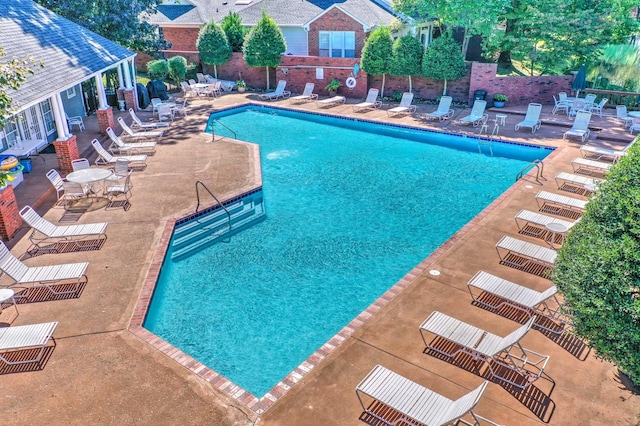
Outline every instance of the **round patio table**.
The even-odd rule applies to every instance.
[[[69,181],[84,185],[89,185],[96,198],[98,197],[97,191],[94,190],[93,185],[97,182],[102,181],[110,176],[114,173],[111,170],[94,167],[91,168],[78,170],[68,174],[65,178]]]

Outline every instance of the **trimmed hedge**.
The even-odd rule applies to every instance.
[[[636,385],[640,384],[640,144],[634,144],[611,170],[589,203],[580,223],[573,228],[558,255],[552,279],[564,296],[567,306],[573,317],[575,334],[588,341],[598,357],[615,363]]]

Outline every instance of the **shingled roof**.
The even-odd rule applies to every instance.
[[[219,22],[232,11],[238,12],[247,7],[260,1],[261,0],[245,1],[239,1],[246,4],[236,4],[239,0],[190,0],[177,3],[166,3],[157,5],[157,13],[150,15],[147,21],[152,24],[163,26],[201,26],[210,21]]]
[[[120,61],[133,57],[135,53],[56,14],[30,0],[0,0],[0,43],[6,56],[0,57],[0,63],[5,63],[12,58],[33,57],[38,63],[42,61],[44,68],[34,64],[31,68],[36,72],[23,83],[18,91],[8,91],[9,96],[14,100],[14,106],[22,108],[50,97],[54,94],[80,83],[96,73],[111,68]]]

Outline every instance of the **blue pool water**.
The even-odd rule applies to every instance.
[[[260,143],[266,220],[232,237],[229,242],[219,243],[180,261],[172,261],[168,252],[145,323],[146,328],[260,398],[266,392],[511,185],[518,172],[531,160],[543,158],[552,151],[540,148],[493,143],[494,156],[478,153],[477,140],[262,108],[242,108],[221,113],[213,117],[237,132],[237,138]],[[226,131],[222,126],[216,125],[216,135]]]

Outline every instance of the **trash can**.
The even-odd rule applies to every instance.
[[[487,92],[486,90],[478,90],[474,91],[474,100],[486,100]]]
[[[18,160],[23,167],[23,172],[26,173],[31,173],[32,169],[32,165],[31,160],[30,158],[27,158],[23,159]]]

